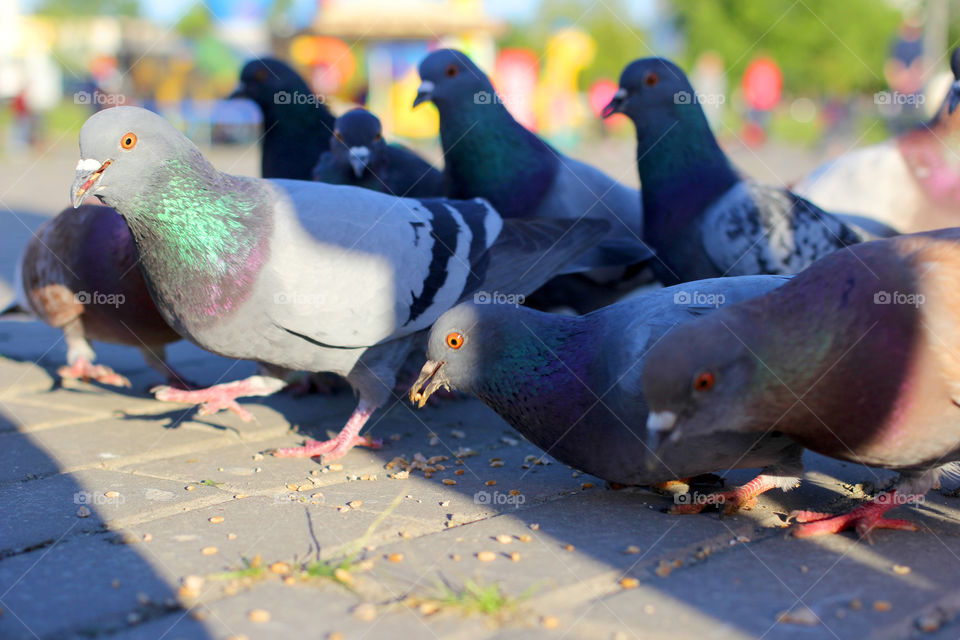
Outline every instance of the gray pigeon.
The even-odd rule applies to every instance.
[[[623,71],[618,92],[604,110],[605,117],[620,111],[630,117],[636,126],[638,171],[643,185],[644,238],[659,256],[651,263],[661,282],[668,284],[731,275],[794,274],[833,251],[874,237],[849,225],[788,190],[745,180],[735,171],[715,139],[693,89],[682,70],[664,58],[646,58],[632,62]]]
[[[398,368],[438,315],[479,290],[522,293],[533,290],[606,234],[609,225],[595,221],[504,221],[486,202],[403,199],[360,188],[292,180],[269,180],[227,175],[216,170],[187,138],[160,116],[136,107],[117,107],[99,112],[84,123],[80,135],[81,160],[71,192],[75,205],[90,193],[117,209],[131,228],[149,289],[163,317],[184,336],[213,353],[297,370],[332,372],[344,376],[359,396],[359,405],[336,439],[274,452],[282,456],[342,456],[355,444],[372,442],[357,435],[373,411],[389,398]],[[273,393],[283,382],[260,376],[202,391],[182,392],[181,401],[226,403],[244,395]]]
[[[550,314],[508,304],[461,304],[442,315],[430,330],[426,362],[409,398],[420,406],[440,387],[454,388],[477,396],[526,438],[563,463],[618,484],[650,484],[732,468],[764,467],[760,476],[744,488],[721,494],[729,511],[752,503],[756,495],[771,487],[791,488],[797,484],[801,470],[801,447],[777,435],[688,438],[655,455],[646,443],[647,406],[642,393],[641,369],[647,352],[676,326],[730,304],[770,292],[790,279],[782,276],[748,276],[700,281],[646,293],[580,317]],[[682,513],[698,509],[681,508]]]
[[[130,386],[129,380],[105,365],[94,365],[95,355],[90,340],[133,346],[140,350],[149,366],[158,372],[173,386],[185,387],[190,385],[166,363],[164,345],[182,339],[162,318],[151,299],[138,264],[136,249],[126,222],[111,208],[89,204],[74,210],[67,209],[39,227],[27,245],[18,265],[15,280],[18,294],[16,304],[45,323],[63,331],[67,347],[67,365],[59,369],[58,374],[66,378],[92,379],[108,385]]]
[[[339,116],[336,120],[329,150],[323,153],[313,171],[313,180],[333,184],[344,184],[358,186],[399,196],[418,197],[436,197],[445,195],[444,175],[411,150],[396,143],[388,144],[383,137],[380,120],[372,113],[362,108],[355,108]]]
[[[960,312],[956,294],[960,280],[960,229],[954,228],[866,243],[830,254],[771,293],[734,305],[680,327],[651,349],[643,366],[643,389],[650,408],[648,429],[665,447],[697,437],[762,437],[776,431],[812,450],[842,460],[901,471],[895,488],[845,514],[833,516],[802,511],[794,515],[804,523],[794,535],[809,536],[854,528],[863,535],[874,528],[914,529],[910,522],[883,517],[893,507],[918,500],[945,475],[960,471]]]

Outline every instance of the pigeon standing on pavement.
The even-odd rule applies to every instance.
[[[866,233],[855,229],[786,189],[746,181],[736,172],[715,139],[693,89],[682,70],[667,59],[647,58],[634,61],[623,70],[618,91],[604,110],[605,117],[617,112],[626,114],[636,124],[638,169],[643,187],[644,238],[659,256],[651,263],[660,280],[666,285],[720,276],[797,273],[824,255],[871,237]]]
[[[431,53],[421,61],[419,68],[421,82],[414,106],[431,100],[439,111],[440,131],[449,196],[456,198],[485,198],[504,218],[545,217],[573,219],[598,218],[610,222],[611,232],[601,245],[581,258],[580,263],[592,267],[632,265],[649,259],[652,254],[642,240],[643,226],[639,192],[625,186],[593,167],[565,156],[518,123],[505,108],[485,74],[461,51],[442,49]]]
[[[267,180],[229,175],[217,171],[188,139],[160,116],[136,107],[114,107],[90,117],[80,132],[81,159],[70,194],[75,206],[89,193],[117,209],[132,231],[148,286],[162,316],[182,335],[213,353],[303,371],[328,371],[344,376],[359,396],[359,404],[336,439],[277,451],[276,455],[340,457],[357,444],[376,444],[358,434],[371,414],[389,398],[397,372],[412,347],[425,340],[425,331],[441,313],[480,290],[528,293],[601,239],[609,228],[603,221],[504,220],[483,200],[404,199],[364,189],[293,180]],[[165,398],[229,408],[238,396],[270,394],[284,385],[277,379],[259,376],[199,391],[168,393]]]
[[[794,192],[821,206],[834,211],[846,211],[862,213],[908,232],[913,232],[960,225],[960,114],[956,111],[960,100],[960,47],[953,51],[950,62],[954,80],[938,111],[931,121],[920,125],[890,140],[846,153],[818,168],[800,180],[793,187]]]
[[[313,180],[321,182],[357,186],[398,196],[419,197],[439,197],[445,195],[443,174],[411,150],[399,144],[388,144],[383,137],[380,120],[372,113],[362,108],[355,108],[343,114],[336,119],[333,137],[330,142],[330,149],[322,154],[313,172]]]
[[[656,290],[582,316],[555,315],[508,304],[461,304],[442,315],[432,328],[428,342],[426,363],[410,394],[410,400],[421,405],[439,388],[453,388],[475,395],[535,445],[563,463],[618,484],[651,484],[733,468],[764,467],[759,478],[744,487],[722,494],[729,511],[752,503],[758,493],[773,487],[792,488],[799,482],[802,449],[787,438],[770,435],[759,438],[752,434],[686,439],[656,455],[648,448],[646,432],[647,406],[642,393],[642,366],[646,353],[677,325],[730,304],[770,292],[790,279],[782,276],[749,276],[709,280]]]
[[[190,384],[166,363],[164,346],[181,338],[162,318],[151,298],[139,267],[133,239],[123,218],[112,208],[87,203],[76,210],[67,209],[39,227],[27,245],[18,265],[15,283],[18,293],[16,305],[47,324],[63,331],[67,347],[67,365],[57,371],[64,378],[92,379],[108,385],[130,386],[129,380],[105,365],[94,365],[95,355],[90,340],[133,346],[140,350],[149,366],[158,372],[173,386],[184,388]]]
[[[241,71],[240,83],[230,98],[248,98],[257,104],[263,115],[262,153],[261,174],[263,178],[280,178],[310,180],[313,167],[321,153],[329,149],[335,120],[321,97],[314,94],[297,72],[284,62],[271,58],[260,58],[248,62]]]
[[[838,459],[900,471],[900,479],[893,489],[841,516],[798,511],[794,516],[803,524],[794,533],[800,537],[856,528],[862,535],[873,528],[913,529],[911,522],[883,518],[890,509],[922,497],[944,474],[960,471],[960,313],[956,293],[960,277],[960,229],[955,228],[865,243],[829,255],[769,294],[731,306],[677,328],[651,349],[643,368],[643,388],[650,410],[648,429],[656,441],[669,444],[695,437],[781,433],[807,448]]]

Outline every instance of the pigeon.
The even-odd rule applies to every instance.
[[[561,462],[619,485],[647,485],[731,468],[764,467],[759,478],[745,487],[723,494],[722,500],[729,511],[752,503],[758,494],[771,487],[791,488],[799,482],[802,448],[786,438],[771,434],[761,437],[751,434],[686,439],[655,456],[646,443],[647,406],[642,393],[642,366],[646,353],[678,325],[715,311],[720,307],[770,292],[790,280],[784,276],[746,276],[708,280],[655,290],[579,317],[551,314],[516,305],[463,303],[441,315],[430,331],[426,362],[408,397],[421,406],[439,388],[453,388],[475,395],[530,441]]]
[[[455,198],[485,198],[504,218],[541,217],[576,219],[585,217],[604,219],[611,224],[610,234],[599,247],[581,257],[578,266],[603,267],[632,265],[649,259],[652,254],[642,240],[643,226],[639,192],[621,184],[595,168],[565,156],[518,123],[505,108],[486,75],[462,51],[442,49],[431,53],[421,61],[419,68],[421,81],[414,106],[431,100],[439,111],[440,131],[449,196]]]
[[[955,298],[960,275],[960,229],[952,228],[860,244],[828,255],[781,287],[763,296],[724,308],[677,328],[651,349],[643,366],[643,391],[650,409],[647,428],[653,443],[684,442],[687,438],[783,434],[806,448],[837,459],[900,471],[900,477],[893,489],[845,514],[834,516],[804,510],[793,515],[802,524],[794,533],[801,537],[854,529],[863,535],[875,528],[913,529],[908,521],[884,518],[884,514],[897,505],[919,500],[944,474],[960,471],[960,338],[956,335],[960,311]]]
[[[89,193],[118,210],[131,229],[148,286],[162,316],[183,336],[213,353],[301,371],[334,373],[344,376],[359,397],[358,406],[336,439],[275,451],[274,455],[341,457],[356,444],[378,444],[358,434],[372,413],[389,398],[397,371],[412,347],[425,340],[425,331],[442,312],[479,291],[523,294],[535,288],[606,235],[609,227],[604,221],[506,220],[483,200],[405,199],[360,188],[294,180],[268,180],[223,174],[214,168],[191,141],[160,116],[138,107],[114,107],[89,117],[80,131],[81,160],[70,193],[75,206]],[[204,390],[181,392],[180,401],[226,406],[240,396],[273,394],[284,382],[268,376],[257,376]]]
[[[229,98],[248,98],[257,104],[263,113],[261,177],[311,180],[313,165],[321,153],[329,148],[334,126],[334,118],[321,97],[314,94],[297,72],[284,62],[273,58],[260,58],[248,62],[241,71],[239,85]]]
[[[960,221],[960,147],[960,114],[956,113],[960,98],[960,47],[952,52],[950,64],[954,79],[939,109],[933,119],[887,141],[851,151],[819,167],[793,185],[794,192],[820,206],[837,211],[860,212],[908,232],[914,232],[959,225]]]
[[[412,151],[399,144],[389,144],[384,140],[380,121],[375,115],[363,108],[355,108],[343,114],[336,119],[333,137],[330,142],[330,149],[322,154],[318,163],[313,170],[313,179],[320,182],[358,186],[399,196],[420,197],[438,197],[446,195],[443,174]]]
[[[872,238],[870,234],[855,229],[784,188],[759,184],[742,178],[731,165],[713,135],[691,85],[681,69],[664,58],[643,58],[630,63],[621,74],[619,90],[603,111],[605,118],[617,112],[626,114],[636,125],[638,170],[643,187],[644,239],[658,254],[651,267],[665,285],[728,275],[795,274],[829,252]]]
[[[106,365],[94,365],[95,353],[89,341],[93,340],[136,347],[142,353],[147,364],[163,376],[171,386],[186,388],[191,385],[166,362],[164,346],[182,338],[162,318],[152,300],[140,270],[132,236],[123,218],[111,208],[87,203],[76,210],[66,209],[37,229],[20,258],[15,279],[18,295],[9,312],[18,308],[63,331],[67,347],[67,365],[57,370],[60,377],[99,381],[104,384],[130,387],[130,381]]]

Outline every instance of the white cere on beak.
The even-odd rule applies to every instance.
[[[78,172],[91,172],[95,171],[101,167],[103,163],[97,160],[88,158],[79,160],[75,170]]]
[[[425,80],[421,82],[417,93],[424,93],[429,94],[433,92],[435,88],[435,83],[429,80]]]
[[[648,415],[647,428],[649,431],[658,433],[671,430],[675,425],[677,418],[677,414],[671,411],[664,410],[659,412],[652,412]]]
[[[627,97],[628,93],[628,92],[625,88],[621,88],[614,94],[613,98],[616,99],[622,99]]]

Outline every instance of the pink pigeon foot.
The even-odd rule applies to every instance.
[[[780,486],[770,476],[760,475],[741,487],[727,491],[709,493],[698,497],[697,501],[674,505],[668,512],[672,514],[694,514],[701,513],[705,507],[715,504],[721,506],[724,513],[731,514],[743,508],[749,509],[757,504],[757,496],[769,490]]]
[[[109,367],[104,365],[94,365],[86,357],[78,357],[71,366],[63,366],[58,369],[58,375],[66,379],[82,379],[85,383],[94,380],[107,385],[125,387],[131,387],[129,379],[117,373]]]
[[[242,397],[271,395],[283,387],[284,381],[266,376],[252,376],[246,379],[222,384],[203,389],[189,390],[176,389],[171,386],[161,386],[151,389],[156,398],[162,401],[201,405],[198,414],[203,415],[211,415],[223,410],[231,410],[246,423],[254,419],[252,414],[237,403],[236,398]]]
[[[359,432],[375,409],[377,407],[367,407],[361,404],[353,413],[347,423],[335,438],[325,441],[308,440],[303,447],[290,447],[265,451],[276,457],[307,457],[322,456],[324,461],[331,461],[342,457],[355,446],[365,446],[375,449],[382,448],[382,441],[365,436],[359,436]]]
[[[895,507],[910,501],[892,490],[869,502],[859,506],[847,513],[837,515],[807,511],[793,511],[788,518],[802,524],[792,532],[795,537],[802,538],[835,533],[850,529],[856,530],[860,537],[868,537],[872,529],[890,529],[916,531],[918,528],[916,524],[904,519],[889,519],[883,517],[886,512]]]

